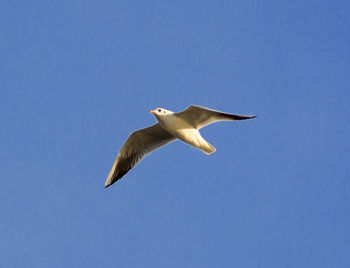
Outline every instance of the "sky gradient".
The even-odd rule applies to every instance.
[[[350,49],[349,1],[176,1],[0,1],[0,118],[1,122],[0,141],[1,184],[0,191],[0,267],[306,267],[350,267],[350,170],[349,166],[350,150]],[[153,124],[156,119],[147,111],[159,107],[180,112],[192,103],[231,113],[257,115],[256,119],[239,122],[222,122],[203,128],[201,134],[218,150],[209,156],[181,142],[174,142],[150,154],[123,178],[108,189],[104,189],[104,184],[117,153],[130,133]]]

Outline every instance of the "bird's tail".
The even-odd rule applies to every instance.
[[[207,142],[206,143],[201,145],[199,148],[205,153],[209,155],[210,154],[214,153],[216,150],[216,148]]]

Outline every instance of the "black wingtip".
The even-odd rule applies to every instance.
[[[247,116],[244,118],[243,119],[243,120],[248,119],[253,119],[257,117],[256,115],[251,115],[253,116]]]
[[[256,115],[250,116],[233,115],[232,115],[230,115],[231,119],[236,120],[245,120],[252,119],[257,117]]]

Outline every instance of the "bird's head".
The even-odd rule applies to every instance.
[[[157,117],[160,117],[165,116],[171,114],[173,114],[173,112],[169,110],[163,109],[165,108],[157,108],[154,110],[150,110],[149,112],[153,114]]]

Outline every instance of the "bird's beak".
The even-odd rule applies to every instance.
[[[153,114],[155,114],[155,111],[153,110],[148,111]]]

